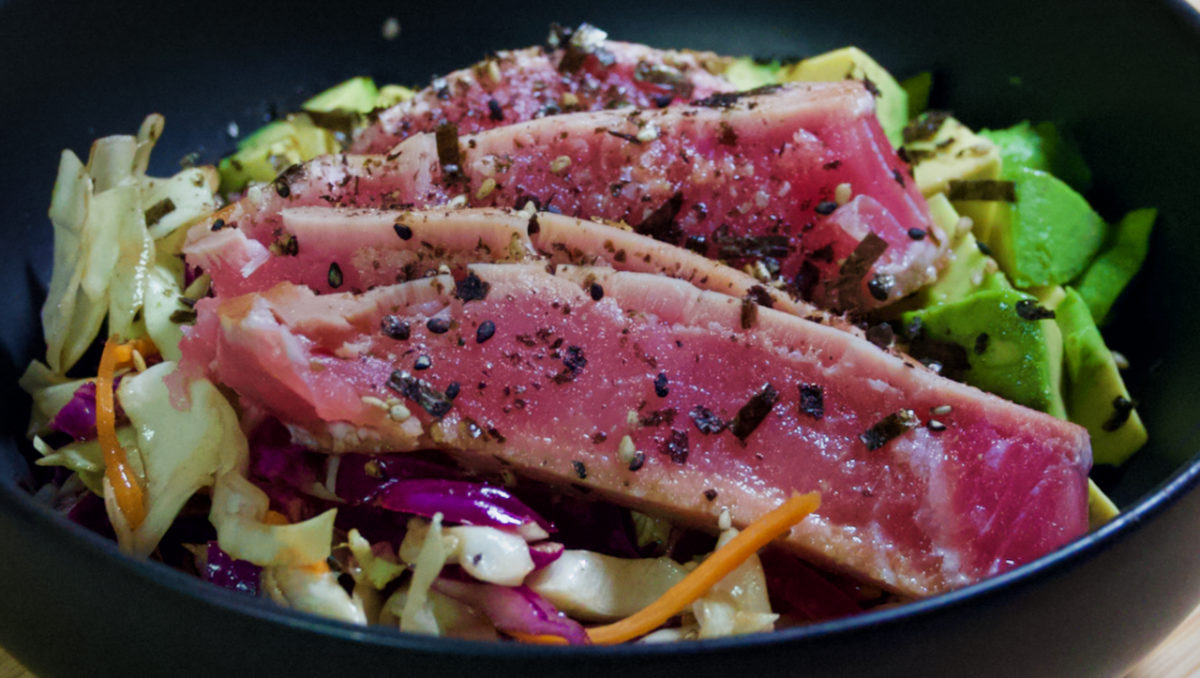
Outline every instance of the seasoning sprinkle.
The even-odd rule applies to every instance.
[[[432,366],[432,362],[430,356],[422,354],[415,360],[414,369],[420,371],[427,370]]]
[[[331,262],[328,270],[327,281],[330,287],[336,289],[340,287],[343,283],[343,274],[339,265],[335,262]]]
[[[574,459],[571,463],[573,470],[577,477],[581,480],[585,480],[587,477],[587,472],[586,467],[583,462]]]
[[[989,344],[989,335],[986,333],[980,333],[976,338],[974,344],[974,354],[981,355],[986,352]]]
[[[717,498],[718,494],[717,490],[711,488],[705,490],[703,494],[706,500],[710,502],[714,501]]]
[[[1113,432],[1121,428],[1129,419],[1133,411],[1138,406],[1136,402],[1123,396],[1119,395],[1114,398],[1112,403],[1113,411],[1112,415],[1106,420],[1102,426],[1103,431]]]
[[[426,328],[431,332],[435,334],[443,334],[449,331],[452,322],[448,318],[435,317],[429,319],[426,324]]]
[[[455,296],[465,303],[475,300],[481,300],[485,299],[490,289],[490,283],[484,281],[480,278],[472,271],[467,274],[464,278],[456,282],[455,287]]]
[[[549,168],[550,172],[555,174],[560,173],[567,169],[571,163],[571,158],[566,155],[561,155],[557,157],[550,163]]]
[[[380,324],[381,330],[387,337],[400,341],[408,340],[410,336],[410,328],[407,322],[401,321],[399,317],[390,314],[382,316]]]
[[[725,430],[728,424],[713,412],[704,406],[697,405],[688,413],[697,429],[706,434],[714,434]]]
[[[634,452],[632,459],[628,462],[628,469],[635,472],[639,470],[643,467],[645,460],[645,456],[643,452],[639,450]]]
[[[859,439],[866,445],[867,449],[872,451],[880,448],[893,439],[907,431],[919,425],[919,421],[912,409],[901,409],[887,416],[863,433],[859,435]]]
[[[1037,320],[1054,319],[1056,316],[1055,312],[1040,305],[1035,301],[1031,299],[1022,299],[1016,303],[1015,307],[1018,316],[1025,320],[1033,321]]]
[[[656,396],[663,398],[667,397],[669,392],[667,375],[661,371],[654,380],[654,388]]]
[[[673,463],[680,464],[685,464],[687,460],[689,452],[689,443],[686,431],[672,430],[667,439],[663,441],[660,447],[660,452],[670,458]]]
[[[437,391],[426,381],[416,378],[405,372],[397,370],[392,372],[385,385],[393,391],[418,404],[429,414],[434,417],[440,418],[449,412],[453,405],[450,399],[443,393]]]
[[[765,383],[756,394],[751,397],[748,401],[738,412],[729,426],[730,431],[740,440],[744,442],[762,422],[770,412],[779,399],[779,395],[775,388],[769,383]]]
[[[478,326],[476,333],[476,340],[479,345],[487,341],[494,336],[496,328],[494,322],[490,320],[485,320]]]
[[[816,420],[821,420],[824,415],[823,388],[817,384],[805,383],[799,384],[799,411],[804,414]]]
[[[497,122],[504,120],[504,114],[497,99],[492,98],[487,101],[487,105],[490,119]]]

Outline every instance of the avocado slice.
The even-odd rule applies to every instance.
[[[960,301],[974,293],[983,290],[1012,289],[1010,285],[994,259],[983,252],[970,228],[970,222],[960,222],[960,216],[943,193],[938,193],[927,200],[932,220],[950,240],[950,251],[946,259],[947,263],[936,281],[908,298],[899,302],[901,310],[924,308]]]
[[[921,341],[949,342],[963,349],[968,367],[961,372],[962,381],[1028,407],[1066,418],[1061,392],[1061,370],[1062,338],[1053,320],[1030,315],[1028,309],[1042,307],[1036,297],[1011,289],[993,289],[976,292],[961,300],[907,313],[903,317],[904,327],[920,326],[925,336],[919,341],[914,341],[910,348],[916,357],[921,358]]]
[[[928,113],[914,121],[904,148],[913,164],[913,176],[920,190],[927,198],[937,193],[946,192],[950,181],[999,179],[1001,164],[999,151],[992,142],[976,134],[956,119],[936,113]],[[936,133],[924,138],[914,138],[917,134],[915,130],[930,130],[936,124]]]
[[[224,193],[240,191],[251,181],[270,182],[286,167],[340,149],[333,133],[314,124],[307,114],[294,114],[283,120],[273,121],[240,141],[236,153],[221,160],[218,165],[221,182],[220,190]]]
[[[733,60],[722,74],[739,92],[777,83],[781,66],[778,61],[760,63],[749,57],[741,57]]]
[[[1120,465],[1147,442],[1147,432],[1135,408],[1135,404],[1123,382],[1111,352],[1106,346],[1085,301],[1077,291],[1067,287],[1065,298],[1056,310],[1056,320],[1062,332],[1066,370],[1066,400],[1069,420],[1086,427],[1091,437],[1094,464]]]
[[[928,108],[933,82],[932,74],[927,70],[904,80],[900,84],[908,96],[908,116],[910,120],[917,117]]]
[[[1112,305],[1143,264],[1147,255],[1152,227],[1157,216],[1157,210],[1148,208],[1132,211],[1113,227],[1110,241],[1086,269],[1072,284],[1086,303],[1098,326],[1106,323]]]
[[[846,47],[809,58],[782,68],[778,74],[778,82],[809,81],[836,81],[851,79],[863,81],[876,97],[876,111],[881,124],[893,146],[899,148],[903,140],[903,130],[908,122],[908,95],[895,79],[877,62],[857,47]]]
[[[409,100],[415,96],[415,92],[410,88],[398,85],[391,84],[380,87],[378,94],[374,103],[374,109],[387,108],[398,103]]]
[[[361,113],[366,113],[376,108],[376,102],[380,93],[372,79],[364,76],[359,76],[347,80],[321,92],[304,102],[301,106],[302,110],[313,112],[351,111]]]
[[[1089,478],[1088,485],[1088,499],[1089,529],[1094,530],[1118,516],[1120,511],[1115,504],[1099,487],[1094,481]]]
[[[976,236],[986,243],[1003,270],[1018,289],[1064,284],[1082,273],[1105,240],[1108,225],[1091,209],[1085,199],[1064,183],[1044,171],[1019,167],[1013,174],[1016,202],[987,201],[983,207],[991,207],[987,213],[972,212],[976,227]],[[963,211],[979,201],[955,202],[955,207]]]
[[[1091,185],[1091,172],[1077,147],[1060,133],[1055,125],[1049,122],[1040,122],[1035,125],[1026,120],[1011,127],[999,130],[981,130],[979,135],[991,141],[999,148],[1002,160],[1002,177],[1007,178],[1018,169],[1025,168],[1041,170],[1056,176],[1077,191],[1085,192]]]

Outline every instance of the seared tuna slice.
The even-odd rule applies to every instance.
[[[654,49],[640,44],[606,41],[604,32],[585,24],[566,39],[564,47],[548,51],[540,47],[500,52],[471,67],[438,78],[411,99],[381,111],[373,124],[361,133],[350,147],[354,153],[386,153],[406,137],[423,132],[431,132],[444,121],[456,124],[460,133],[466,134],[558,113],[600,110],[632,106],[640,108],[661,107],[734,89],[726,79],[709,71],[724,67],[726,60],[711,53]]]
[[[265,292],[197,303],[199,320],[184,343],[185,370],[208,374],[237,393],[243,403],[263,408],[287,424],[296,439],[326,452],[443,449],[479,466],[497,462],[534,479],[586,488],[595,496],[711,530],[725,507],[739,526],[757,518],[794,491],[821,490],[820,514],[796,527],[785,542],[807,558],[915,597],[950,590],[1030,561],[1084,533],[1090,448],[1083,428],[939,377],[850,334],[762,307],[748,317],[740,301],[661,276],[566,266],[553,275],[540,265],[472,265],[472,292],[464,295],[449,275],[375,289],[362,295],[323,294],[285,283]]]
[[[541,119],[458,138],[427,134],[411,137],[388,156],[325,156],[284,175],[273,186],[253,188],[242,202],[219,215],[223,223],[235,224],[262,242],[280,233],[279,212],[284,206],[331,205],[410,208],[445,204],[524,208],[528,203],[571,216],[625,222],[639,233],[741,266],[752,265],[785,281],[798,296],[839,311],[875,306],[898,299],[934,279],[946,248],[946,236],[930,223],[926,204],[886,140],[875,116],[873,97],[857,82],[794,84],[769,93],[713,96],[707,101],[659,110],[580,113]],[[930,236],[916,241],[908,233],[915,227]]]
[[[742,272],[689,251],[614,226],[553,214],[482,208],[450,210],[388,211],[343,208],[300,207],[283,209],[279,215],[280,231],[267,244],[246,236],[242,229],[198,230],[184,248],[188,263],[210,273],[217,296],[233,296],[267,289],[282,281],[306,285],[318,292],[358,291],[424,277],[445,265],[459,274],[470,263],[543,261],[550,264],[600,265],[627,271],[662,274],[689,282],[696,286],[851,329],[849,325]]]

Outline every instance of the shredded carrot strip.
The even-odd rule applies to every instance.
[[[287,517],[283,514],[277,511],[272,510],[268,510],[263,517],[262,522],[271,525],[286,525],[290,523]]]
[[[132,348],[128,345],[119,345],[111,336],[105,344],[95,382],[96,390],[96,420],[97,436],[103,453],[106,477],[112,488],[117,505],[132,530],[136,529],[144,520],[146,513],[143,488],[129,465],[126,452],[121,446],[116,435],[114,395],[113,391],[114,373],[121,354],[132,357]]]
[[[795,495],[748,526],[725,545],[714,552],[682,580],[673,586],[658,599],[642,610],[626,618],[608,625],[589,628],[587,632],[592,644],[617,644],[645,635],[681,612],[759,550],[818,508],[820,504],[820,494],[814,492],[802,495]],[[513,637],[523,643],[566,645],[566,640],[558,636],[511,633]]]

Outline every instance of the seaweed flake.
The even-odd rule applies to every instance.
[[[719,433],[727,428],[728,422],[723,420],[713,412],[704,406],[696,405],[689,413],[689,417],[691,418],[697,429],[706,434],[712,434]]]
[[[675,221],[683,203],[683,195],[681,191],[677,191],[639,224],[634,226],[634,231],[641,235],[645,235],[669,244],[678,245],[683,236],[683,232]]]
[[[439,392],[424,380],[416,378],[406,372],[397,370],[392,372],[385,385],[393,391],[416,403],[430,415],[437,418],[442,417],[449,412],[453,405],[452,399],[447,397],[445,393]]]
[[[469,272],[467,276],[455,283],[455,293],[457,297],[465,303],[474,300],[481,300],[485,299],[490,289],[490,283],[484,281],[473,272]]]
[[[740,440],[744,441],[764,420],[779,399],[779,395],[775,388],[769,383],[765,383],[756,394],[752,396],[744,406],[740,408],[729,426],[730,431]]]
[[[804,414],[816,420],[821,420],[824,415],[824,411],[823,388],[817,384],[803,383],[798,386],[799,392],[799,411]]]
[[[859,439],[866,445],[867,449],[872,451],[880,448],[893,439],[921,424],[912,409],[901,409],[887,416],[863,433],[859,435]]]
[[[1002,201],[1011,203],[1016,201],[1017,197],[1014,182],[1001,180],[950,180],[948,186],[947,198],[952,201]]]

